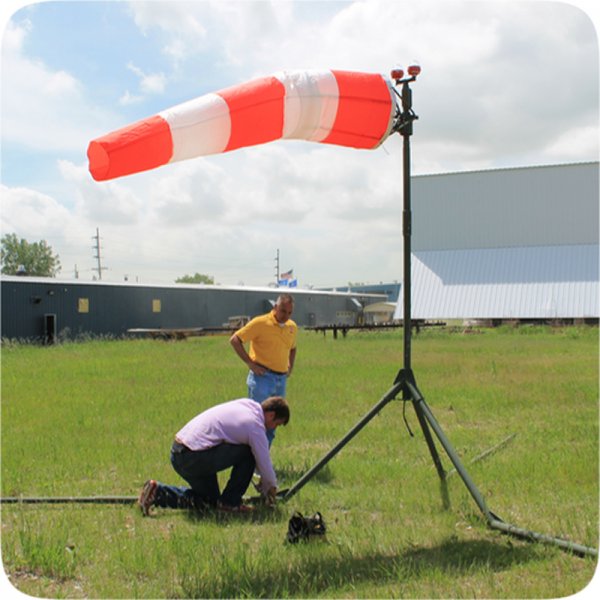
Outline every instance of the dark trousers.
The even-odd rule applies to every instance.
[[[219,501],[228,506],[238,506],[251,481],[255,466],[254,456],[248,445],[234,445],[224,443],[210,449],[199,451],[192,451],[175,442],[171,451],[171,462],[176,472],[189,484],[191,488],[167,485],[159,483],[155,502],[157,506],[173,508],[200,508],[206,505],[214,506]],[[222,493],[219,488],[217,473],[232,467],[230,477]]]

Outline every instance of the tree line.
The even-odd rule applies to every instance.
[[[7,275],[20,275],[50,277],[55,277],[61,269],[61,263],[58,255],[54,253],[50,245],[44,240],[31,243],[23,238],[19,239],[15,232],[2,237],[0,251],[0,273]]]

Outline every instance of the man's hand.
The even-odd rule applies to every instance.
[[[265,374],[266,370],[266,368],[251,360],[247,363],[251,371],[256,375],[261,376]]]
[[[264,375],[266,371],[264,367],[254,362],[246,351],[243,343],[241,339],[234,333],[230,338],[230,343],[236,353],[254,374],[260,376]]]
[[[271,507],[275,505],[276,501],[277,493],[277,487],[271,487],[268,491],[265,496],[265,501],[267,505]]]

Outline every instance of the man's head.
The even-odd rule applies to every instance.
[[[280,425],[285,425],[289,422],[290,414],[289,405],[283,397],[277,396],[272,396],[261,403],[265,419],[265,424],[268,429],[274,429]]]
[[[282,324],[288,321],[293,313],[294,303],[293,297],[289,294],[281,294],[277,299],[274,309],[275,317],[278,322]]]

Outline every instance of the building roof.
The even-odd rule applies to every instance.
[[[2,275],[1,280],[6,281],[13,281],[25,283],[44,283],[50,285],[75,285],[79,286],[122,287],[162,289],[174,289],[178,290],[185,289],[248,292],[262,292],[270,295],[272,294],[309,295],[359,297],[381,299],[382,293],[355,291],[322,290],[309,288],[257,286],[179,283],[142,283],[127,281],[120,282],[108,281],[54,278],[44,277],[14,276]]]
[[[411,312],[414,319],[493,319],[531,319],[598,318],[600,314],[599,260],[598,245],[586,245],[428,251],[414,252],[412,262],[412,293]],[[401,320],[403,313],[403,298],[400,297],[394,317]]]

